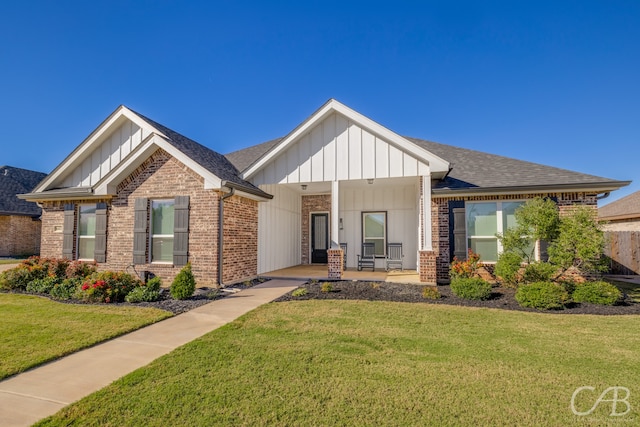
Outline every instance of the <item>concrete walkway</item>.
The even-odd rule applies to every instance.
[[[272,280],[184,313],[68,356],[0,382],[0,427],[27,426],[55,413],[64,407],[108,385],[119,378],[147,364],[161,356],[231,321],[263,304],[271,301],[301,285],[303,281],[283,280]]]

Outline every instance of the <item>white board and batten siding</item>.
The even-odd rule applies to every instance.
[[[61,187],[86,187],[93,186],[109,173],[112,170],[149,136],[149,131],[141,128],[131,121],[127,120],[119,127],[83,160],[81,164],[65,177],[62,183]]]
[[[260,188],[275,197],[268,202],[258,204],[258,275],[267,272],[300,264],[301,256],[301,221],[300,217],[301,207],[301,199],[300,194],[284,186],[272,185],[265,185]]]
[[[340,242],[346,242],[348,246],[347,253],[347,267],[353,267],[357,266],[357,256],[361,251],[360,245],[362,241],[362,212],[375,211],[387,211],[387,242],[403,243],[404,260],[403,264],[405,269],[417,269],[417,253],[418,237],[416,225],[418,221],[417,206],[417,198],[418,188],[417,181],[408,182],[404,179],[401,184],[378,187],[370,186],[341,188],[339,194],[339,214],[343,222],[343,229],[339,231]],[[383,268],[383,261],[379,260],[376,268]]]
[[[303,136],[257,173],[251,180],[255,185],[354,180],[429,175],[429,165],[402,151],[392,144],[346,118],[338,113],[333,113]]]

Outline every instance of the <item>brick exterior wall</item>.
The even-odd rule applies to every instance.
[[[0,240],[0,256],[11,257],[17,256],[34,255],[39,254],[40,250],[41,230],[41,221],[28,216],[12,215],[0,216],[0,236],[3,236]]]
[[[257,267],[258,245],[257,241],[258,229],[258,202],[238,196],[232,196],[224,201],[223,270],[223,284],[237,282],[257,277]]]
[[[162,150],[158,150],[117,186],[115,198],[106,201],[108,205],[107,248],[106,262],[98,265],[99,270],[133,271],[131,267],[132,262],[134,213],[135,199],[142,197],[150,199],[170,199],[176,196],[190,196],[189,227],[189,259],[198,286],[217,286],[218,240],[218,214],[220,191],[204,190],[203,179],[189,168]],[[223,282],[233,282],[255,277],[257,273],[257,202],[238,196],[233,196],[225,201],[225,221],[223,271]],[[41,256],[62,258],[64,212],[64,202],[45,202],[43,206],[42,221]],[[149,271],[162,278],[164,286],[169,286],[182,267],[165,264],[150,263],[135,266],[136,272]],[[100,202],[95,200],[77,200],[75,204]]]
[[[433,247],[436,259],[436,279],[438,283],[448,283],[449,279],[450,254],[449,239],[449,208],[448,201],[455,200],[473,201],[524,200],[531,199],[537,197],[548,197],[556,200],[561,215],[567,214],[576,206],[590,206],[597,214],[597,194],[593,193],[547,193],[523,194],[499,196],[447,197],[440,197],[434,196],[432,199],[432,231]]]
[[[331,195],[309,195],[301,197],[301,264],[310,264],[310,247],[311,243],[310,238],[310,214],[316,212],[331,212]],[[330,235],[330,218],[329,220],[329,233]],[[329,235],[329,241],[331,241],[331,236]]]
[[[432,284],[436,284],[437,282],[436,255],[436,251],[419,251],[419,272],[420,282],[424,282]]]

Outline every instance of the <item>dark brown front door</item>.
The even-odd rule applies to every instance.
[[[320,214],[311,214],[311,263],[328,263],[327,253],[329,237],[328,232],[328,213],[322,213]]]

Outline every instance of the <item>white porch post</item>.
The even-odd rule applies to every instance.
[[[423,241],[422,250],[427,251],[433,251],[432,242],[432,226],[431,203],[431,180],[429,175],[427,176],[422,176],[422,192],[423,194],[421,210],[422,210],[423,224],[422,230],[423,234]]]
[[[340,248],[339,243],[339,181],[332,181],[331,186],[331,211],[330,220],[331,224],[330,228],[331,242],[331,249]]]

